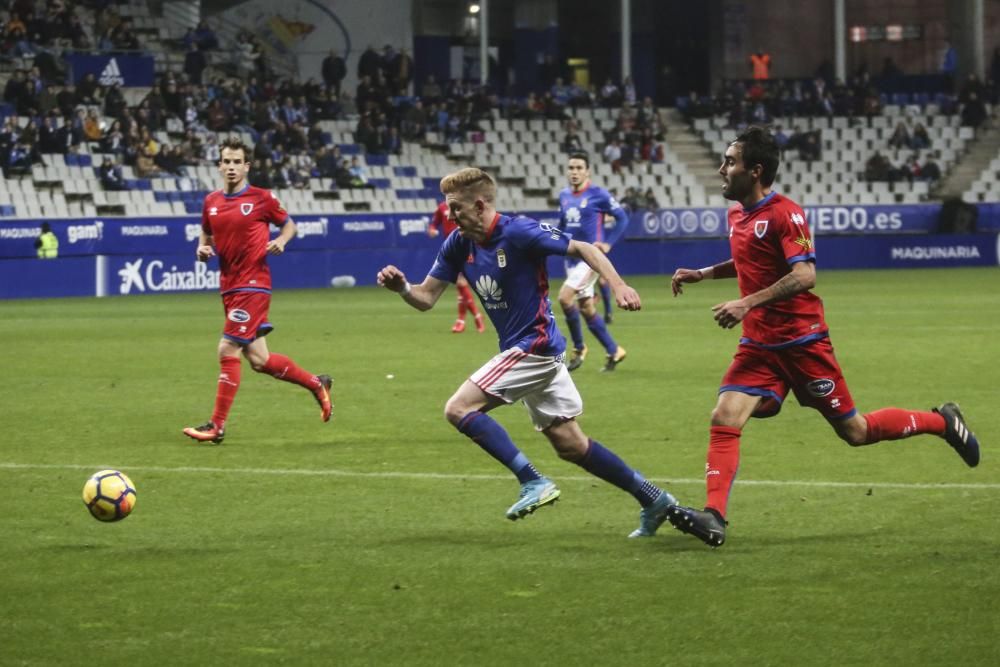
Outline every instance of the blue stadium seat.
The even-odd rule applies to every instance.
[[[424,188],[434,189],[437,193],[440,182],[440,179],[432,177],[423,177],[422,180]]]
[[[91,154],[77,154],[76,157],[78,166],[85,167],[89,167],[93,165],[93,160]]]
[[[361,147],[357,144],[339,144],[339,148],[342,155],[357,155],[361,153]]]
[[[365,159],[366,164],[370,166],[388,166],[388,156],[380,154],[366,154]]]
[[[185,202],[185,209],[187,213],[194,214],[198,214],[202,213],[202,201],[189,201],[191,200]]]
[[[0,216],[9,217],[13,217],[16,213],[16,208],[12,205],[4,204],[0,206]]]
[[[390,179],[386,178],[369,178],[368,183],[376,188],[381,189],[388,189],[390,186]]]
[[[395,166],[393,169],[394,176],[405,177],[416,177],[417,173],[416,168],[412,166]]]

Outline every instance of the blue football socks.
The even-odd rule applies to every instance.
[[[598,442],[591,439],[587,455],[577,463],[588,472],[606,481],[631,494],[644,507],[650,505],[660,495],[661,490],[643,477],[641,473],[630,468],[621,458]]]
[[[586,322],[588,327],[594,336],[599,340],[606,350],[608,355],[613,355],[617,352],[618,346],[610,334],[602,317],[596,314]]]
[[[571,339],[575,349],[580,350],[584,348],[584,342],[579,309],[574,306],[565,312],[565,317],[570,333]]]
[[[611,292],[609,284],[599,280],[599,287],[602,299],[605,320],[611,317],[613,304],[611,297]]]
[[[459,431],[477,443],[480,447],[513,472],[521,484],[542,478],[540,474],[526,457],[513,442],[503,427],[485,413],[478,411],[472,411],[465,415],[460,421],[457,427]]]

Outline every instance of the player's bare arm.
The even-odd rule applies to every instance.
[[[269,242],[267,246],[267,252],[271,255],[282,255],[287,244],[296,235],[297,227],[290,217],[282,226],[279,236]]]
[[[713,306],[714,318],[721,328],[731,328],[743,320],[747,313],[752,309],[788,299],[800,293],[807,291],[815,286],[816,278],[815,264],[809,261],[803,261],[793,264],[790,272],[768,287],[740,299],[719,304]]]
[[[377,283],[389,290],[400,294],[404,301],[418,310],[425,311],[433,307],[449,284],[428,275],[421,284],[411,285],[407,280],[404,272],[392,265],[388,265],[377,273]]]
[[[709,279],[715,279],[732,278],[736,277],[735,265],[733,260],[729,259],[724,262],[708,267],[697,269],[680,268],[676,270],[671,279],[671,283],[673,295],[677,296],[683,293],[682,283],[695,283]]]
[[[214,248],[214,238],[202,231],[199,238],[199,243],[196,249],[196,258],[200,261],[205,262],[213,256],[215,255]]]
[[[582,260],[608,282],[615,296],[618,307],[628,310],[641,310],[641,301],[639,295],[633,288],[626,284],[605,254],[595,246],[589,243],[571,240],[566,254]]]

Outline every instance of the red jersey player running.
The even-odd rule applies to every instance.
[[[218,351],[221,370],[219,377],[214,411],[210,421],[200,426],[184,428],[183,433],[196,441],[222,443],[228,414],[240,384],[242,353],[255,371],[268,374],[277,379],[297,384],[309,390],[321,407],[321,416],[324,423],[330,419],[332,408],[330,396],[331,378],[326,375],[315,375],[302,369],[286,356],[269,352],[264,337],[274,329],[267,316],[271,298],[271,279],[266,255],[280,255],[296,233],[296,227],[279,201],[270,191],[248,185],[247,178],[250,167],[248,147],[238,139],[230,138],[221,145],[219,166],[224,188],[209,194],[204,200],[201,235],[196,252],[198,260],[205,261],[218,254],[221,273],[220,287],[226,320]],[[282,227],[279,236],[269,241],[269,224]]]
[[[484,321],[464,275],[460,274],[456,281],[458,312],[458,317],[451,330],[454,334],[464,332],[466,324],[465,319],[467,311],[473,314],[477,332],[482,333],[486,330]],[[433,239],[440,235],[446,240],[457,227],[446,201],[442,201],[435,210],[427,231],[428,235]]]
[[[717,548],[724,543],[728,496],[737,471],[741,430],[750,417],[775,416],[790,389],[802,405],[817,409],[850,446],[860,446],[922,434],[941,435],[971,468],[979,464],[979,445],[955,403],[946,403],[928,412],[887,407],[864,415],[858,413],[833,351],[820,298],[811,292],[816,280],[815,255],[811,238],[801,207],[770,189],[778,168],[779,150],[772,135],[765,129],[750,126],[727,149],[719,172],[724,180],[723,196],[738,203],[727,211],[732,259],[701,269],[678,268],[671,279],[674,296],[682,293],[682,285],[708,279],[737,278],[741,298],[713,306],[714,318],[720,327],[728,329],[742,322],[742,336],[735,356],[723,380],[712,416],[706,470],[707,499],[704,511],[680,506],[668,509],[668,519],[675,527]]]

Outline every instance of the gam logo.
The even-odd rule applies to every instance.
[[[808,392],[818,398],[830,395],[834,390],[836,386],[834,381],[831,379],[823,378],[810,381],[807,385]]]

